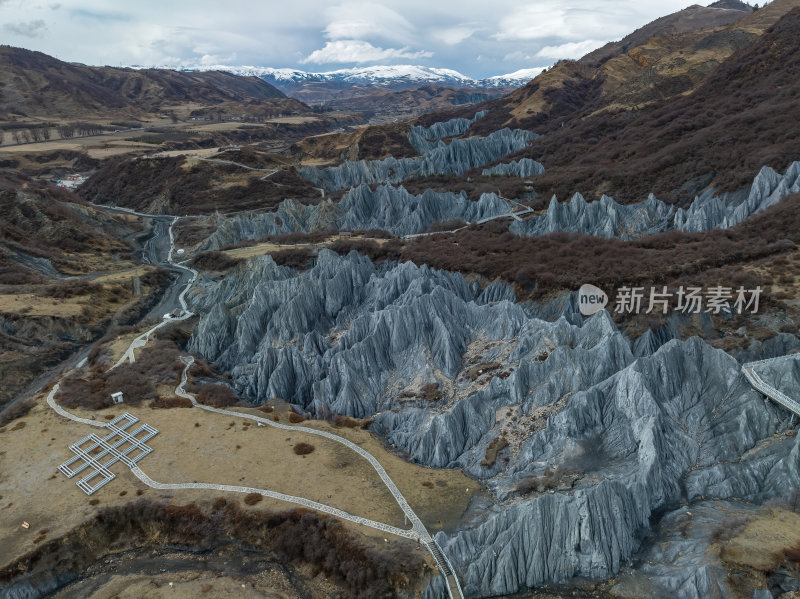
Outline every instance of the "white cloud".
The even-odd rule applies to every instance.
[[[627,34],[631,31],[631,21],[637,21],[643,17],[635,4],[618,0],[613,0],[601,3],[591,0],[540,0],[535,3],[518,7],[500,21],[499,30],[493,37],[500,41],[525,41],[558,38],[568,41],[578,41],[600,37],[611,39]]]
[[[235,52],[224,56],[212,54],[205,54],[199,59],[199,63],[204,66],[213,65],[221,65],[234,64],[236,61],[237,55]]]
[[[414,28],[408,20],[391,8],[372,2],[348,2],[329,8],[324,12],[330,21],[323,31],[326,37],[332,40],[380,39],[403,43],[409,43],[413,35]]]
[[[444,29],[434,34],[435,37],[447,45],[454,45],[458,44],[472,36],[477,31],[477,27],[465,26],[457,26]]]
[[[217,58],[222,62],[278,67],[301,68],[301,60],[343,60],[342,66],[369,63],[419,62],[427,66],[452,68],[476,78],[553,63],[543,54],[567,56],[572,48],[563,44],[618,39],[655,18],[683,8],[698,0],[665,0],[649,3],[638,0],[493,0],[489,2],[466,2],[462,0],[309,0],[284,3],[275,11],[276,2],[255,4],[250,0],[226,0],[222,3],[194,3],[145,0],[123,3],[110,0],[0,0],[0,35],[2,41],[51,54],[61,59],[91,64],[144,65],[193,64]],[[35,28],[39,21],[46,23],[44,28]],[[704,6],[713,0],[699,0]]]
[[[42,37],[47,27],[45,21],[41,19],[33,20],[32,21],[15,23],[9,23],[4,25],[4,30],[10,33],[17,35],[31,38]]]
[[[426,51],[411,52],[408,47],[398,49],[394,48],[382,48],[374,46],[368,42],[361,40],[338,40],[326,42],[323,48],[314,51],[306,58],[299,62],[304,63],[358,63],[383,61],[400,58],[411,59],[429,58],[434,54]]]
[[[545,46],[538,51],[535,56],[539,58],[556,59],[554,60],[567,59],[576,59],[580,58],[589,52],[603,45],[604,41],[594,40],[588,40],[580,42],[569,42],[562,44]]]

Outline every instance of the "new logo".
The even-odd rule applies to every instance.
[[[586,316],[590,316],[603,309],[608,304],[608,296],[602,290],[595,286],[590,284],[583,284],[578,291],[578,301],[580,313]]]

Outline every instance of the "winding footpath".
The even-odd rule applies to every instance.
[[[178,298],[181,310],[180,314],[176,316],[169,315],[164,317],[162,321],[134,339],[122,356],[109,370],[112,370],[127,361],[131,363],[135,362],[135,350],[143,347],[150,341],[150,337],[154,332],[172,322],[185,320],[193,316],[193,312],[189,311],[185,300],[185,296],[196,279],[198,275],[197,271],[178,263],[175,263],[173,259],[174,245],[174,233],[173,228],[178,219],[177,215],[170,224],[169,231],[170,249],[167,257],[167,261],[172,267],[186,271],[192,275],[187,285],[181,293]]]
[[[253,167],[229,160],[197,157],[197,160],[213,163],[240,167],[246,170],[269,173],[260,178],[261,181],[277,173],[279,169],[265,169]]]
[[[161,490],[199,489],[241,493],[257,493],[263,496],[312,509],[393,535],[418,541],[424,545],[434,559],[442,577],[450,599],[463,599],[463,593],[451,563],[378,460],[370,453],[349,440],[329,432],[306,427],[282,424],[266,418],[200,404],[193,395],[185,391],[189,369],[194,363],[194,357],[181,357],[185,364],[180,382],[175,390],[176,395],[189,399],[194,407],[215,413],[251,420],[263,425],[291,431],[298,431],[326,438],[345,446],[367,460],[376,472],[412,525],[411,529],[406,530],[380,522],[360,517],[334,507],[314,501],[269,490],[250,487],[207,483],[163,483],[153,480],[138,466],[131,467],[131,472],[142,482],[150,488]],[[196,270],[173,261],[174,239],[173,227],[178,220],[177,216],[172,219],[169,229],[170,246],[167,259],[170,266],[188,271],[192,276],[178,298],[181,308],[178,316],[166,315],[162,322],[135,338],[120,359],[111,369],[116,368],[127,360],[135,361],[134,351],[146,345],[155,331],[171,322],[184,320],[193,316],[186,303],[185,297],[198,275]],[[103,422],[79,417],[62,408],[54,399],[59,387],[57,382],[47,396],[47,404],[60,416],[82,424],[98,427],[106,427]]]

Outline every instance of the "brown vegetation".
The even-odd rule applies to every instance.
[[[303,270],[307,268],[316,257],[314,250],[309,248],[298,248],[294,249],[289,249],[272,252],[270,254],[275,263],[281,266],[285,266]]]
[[[273,554],[285,563],[307,564],[342,588],[347,595],[364,599],[375,599],[408,593],[427,571],[421,555],[410,542],[393,542],[390,548],[372,548],[334,518],[299,509],[279,513],[243,509],[234,501],[218,498],[212,506],[201,507],[193,503],[180,506],[140,499],[122,506],[102,508],[92,520],[60,538],[51,541],[0,569],[0,584],[6,586],[24,572],[27,579],[37,582],[46,578],[83,570],[95,563],[113,547],[186,549],[192,551],[207,551],[229,545],[242,545],[257,551]]]
[[[35,401],[31,398],[18,402],[0,414],[0,428],[5,426],[14,420],[24,417],[35,405]]]
[[[190,165],[184,156],[156,159],[133,159],[122,157],[108,159],[98,171],[80,187],[80,196],[88,200],[103,202],[112,197],[118,205],[139,210],[151,210],[155,200],[159,199],[164,211],[175,214],[205,214],[217,211],[262,210],[273,209],[288,196],[307,203],[319,203],[320,193],[292,167],[280,171],[265,179],[262,172],[247,171],[238,166],[199,161]]]
[[[255,505],[263,500],[262,494],[253,492],[255,493],[250,493],[246,494],[243,500],[246,505],[251,506]]]
[[[489,468],[493,467],[496,462],[499,452],[509,445],[507,439],[502,435],[495,438],[487,447],[485,451],[485,458],[481,463],[482,466]]]
[[[800,156],[800,125],[793,117],[800,92],[800,82],[795,74],[800,65],[800,49],[796,43],[800,32],[800,7],[790,12],[752,46],[744,48],[723,63],[695,93],[663,101],[643,109],[575,118],[587,112],[586,95],[575,93],[575,115],[553,119],[539,124],[538,131],[548,133],[520,154],[542,161],[547,170],[536,182],[536,189],[548,198],[554,192],[562,199],[577,191],[595,196],[605,192],[622,202],[641,201],[651,191],[664,201],[673,202],[689,199],[710,183],[726,191],[746,188],[764,164],[780,170]]]
[[[42,53],[9,46],[0,46],[0,71],[5,100],[0,106],[0,114],[37,115],[47,117],[81,115],[87,117],[109,115],[118,120],[148,112],[157,112],[168,105],[187,102],[214,103],[237,100],[284,98],[283,94],[266,82],[256,77],[241,77],[219,71],[190,73],[163,69],[122,69],[107,67],[91,67],[66,63]]]
[[[226,271],[238,265],[242,260],[234,258],[220,251],[208,251],[200,254],[194,259],[193,266],[198,269],[217,272]]]
[[[311,444],[303,442],[299,442],[294,445],[293,450],[296,455],[307,455],[311,453],[315,450],[315,446]]]
[[[63,379],[56,400],[62,405],[68,408],[100,409],[113,405],[109,394],[122,390],[125,403],[136,405],[145,400],[157,400],[156,386],[165,383],[176,383],[183,366],[178,357],[180,350],[172,341],[158,339],[145,347],[134,364],[124,363],[113,370],[107,371],[102,367],[93,367],[87,375],[80,371],[72,374]]]
[[[191,408],[193,405],[190,399],[184,397],[174,396],[169,397],[159,397],[149,403],[149,407],[156,409],[187,408]]]
[[[329,248],[342,254],[355,250],[378,260],[389,259],[413,262],[447,270],[479,274],[492,279],[499,277],[518,286],[522,292],[539,297],[555,290],[573,290],[589,280],[604,289],[625,285],[685,284],[699,286],[721,283],[728,285],[752,285],[760,282],[756,274],[743,272],[740,266],[746,262],[787,252],[800,244],[800,195],[793,196],[729,229],[718,229],[703,233],[666,232],[635,241],[624,241],[564,233],[525,238],[495,229],[498,225],[472,226],[462,232],[419,238],[406,242],[395,240],[379,245],[366,240],[337,240]]]
[[[197,387],[196,396],[197,401],[202,404],[218,408],[228,407],[236,404],[239,400],[235,392],[227,385],[212,383],[204,383]]]

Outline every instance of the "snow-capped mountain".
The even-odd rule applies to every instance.
[[[536,67],[534,68],[521,69],[511,73],[503,75],[498,75],[480,80],[480,87],[484,87],[488,88],[495,87],[519,87],[526,84],[537,76],[547,68],[545,67]]]
[[[518,87],[524,85],[544,69],[542,68],[523,69],[512,73],[480,79],[471,78],[454,70],[413,65],[372,66],[313,73],[294,69],[251,66],[210,65],[192,66],[170,67],[186,71],[209,71],[218,70],[245,76],[257,76],[281,89],[315,82],[340,83],[347,85],[371,85],[399,89],[430,84],[457,87],[493,88],[502,87]]]

